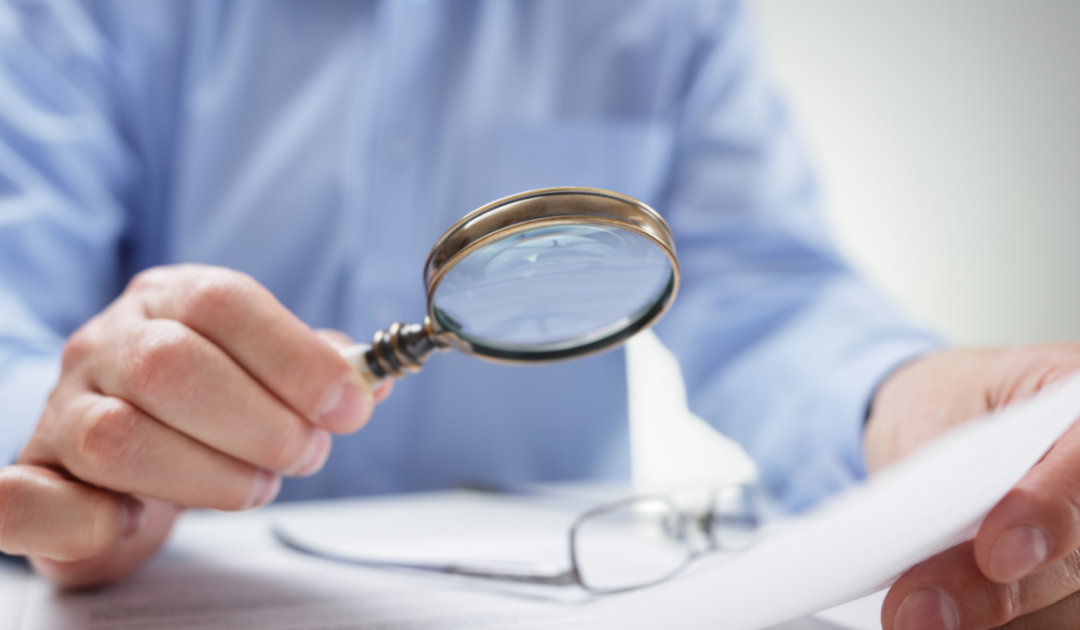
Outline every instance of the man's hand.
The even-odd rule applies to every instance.
[[[884,630],[981,630],[1001,627],[1046,630],[1080,628],[1080,423],[1074,425],[987,517],[974,540],[951,549],[912,568],[890,589],[881,612]],[[1021,398],[1031,396],[1048,384],[1080,369],[1080,344],[1054,344],[1007,350],[949,350],[925,357],[897,370],[877,391],[865,436],[865,453],[871,471],[880,469],[957,424]]]
[[[241,510],[269,503],[277,494],[282,475],[304,476],[320,470],[330,453],[330,433],[349,433],[362,427],[372,413],[375,398],[335,349],[341,338],[322,338],[285,309],[270,293],[245,274],[197,265],[154,269],[138,275],[115,302],[71,336],[64,351],[61,376],[36,429],[15,466],[0,469],[0,551],[29,556],[37,571],[63,586],[82,586],[115,580],[129,573],[160,547],[183,507]]]

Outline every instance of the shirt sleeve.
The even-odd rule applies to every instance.
[[[108,43],[76,4],[27,2],[0,4],[0,464],[11,463],[34,428],[49,393],[58,379],[61,349],[67,336],[117,294],[121,262],[120,245],[125,229],[125,203],[134,158],[126,140],[113,123],[116,110],[112,94],[118,80]]]
[[[893,368],[941,345],[941,339],[914,324],[849,267],[830,240],[820,212],[818,185],[784,106],[769,83],[756,50],[752,21],[741,4],[727,1],[702,18],[702,36],[678,112],[676,151],[670,188],[660,205],[674,232],[683,275],[676,306],[657,327],[657,333],[681,361],[691,409],[744,446],[759,465],[764,482],[789,509],[802,509],[865,475],[861,443],[863,426],[874,389]]]

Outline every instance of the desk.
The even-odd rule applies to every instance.
[[[195,513],[185,516],[167,550],[134,577],[112,588],[60,597],[40,581],[30,581],[21,630],[167,630],[251,627],[266,630],[445,630],[456,628],[503,630],[516,628],[652,630],[656,628],[752,630],[815,610],[821,602],[844,601],[875,584],[883,584],[922,561],[971,537],[972,528],[1006,495],[1080,415],[1080,375],[984,418],[966,423],[889,470],[774,531],[736,557],[708,556],[674,579],[633,592],[564,605],[550,597],[509,597],[505,589],[441,581],[329,562],[295,553],[275,543],[269,529],[275,519],[322,541],[358,542],[384,550],[418,551],[425,538],[460,552],[457,536],[491,541],[511,535],[511,549],[532,548],[519,542],[533,531],[565,546],[566,528],[583,509],[579,495],[573,509],[515,503],[519,499],[459,492],[280,506],[242,514]],[[876,628],[875,604],[867,602],[825,616],[857,630]],[[3,577],[4,615],[20,615],[16,604],[26,579]],[[789,630],[821,630],[822,622],[807,620],[779,627]],[[822,576],[823,566],[836,573]]]
[[[587,627],[591,604],[569,608],[500,594],[446,577],[428,578],[334,564],[307,557],[291,557],[270,538],[270,523],[286,523],[291,529],[321,527],[320,536],[353,538],[390,545],[431,535],[434,523],[440,536],[481,536],[525,528],[532,533],[557,529],[561,540],[564,519],[578,510],[567,509],[564,513],[497,508],[490,497],[480,498],[471,493],[436,493],[432,494],[279,505],[241,514],[196,512],[184,516],[166,550],[148,568],[120,586],[103,592],[56,598],[47,587],[15,566],[0,566],[0,630],[118,629],[135,622],[140,628],[178,630],[235,627],[240,622],[258,628],[412,629],[538,627]],[[829,611],[817,619],[806,619],[778,626],[775,630],[878,630],[879,597]],[[555,618],[570,610],[571,621],[565,625],[545,618],[553,608]],[[211,604],[195,591],[198,587],[220,596]],[[485,525],[477,530],[478,514]]]
[[[0,630],[19,630],[22,608],[30,578],[27,571],[14,562],[0,560]]]

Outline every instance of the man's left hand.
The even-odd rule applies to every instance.
[[[910,569],[891,587],[881,612],[884,630],[987,630],[992,628],[1075,629],[1080,624],[1080,423],[1076,423],[988,515],[974,540],[963,543]],[[929,355],[900,368],[887,379],[876,393],[866,430],[864,447],[870,472],[881,469],[954,426],[1016,400],[1033,395],[1047,385],[1080,369],[1080,344],[1051,344],[1004,350],[952,349]]]

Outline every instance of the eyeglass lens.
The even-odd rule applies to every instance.
[[[573,554],[582,584],[587,589],[598,592],[609,592],[636,588],[665,580],[681,570],[690,560],[696,548],[700,547],[699,533],[671,503],[661,499],[644,499],[616,505],[606,510],[597,510],[581,520],[573,532]]]
[[[751,487],[739,485],[719,489],[711,493],[702,513],[692,515],[665,498],[645,498],[629,500],[596,509],[584,515],[571,531],[572,554],[582,586],[595,592],[614,592],[647,586],[670,578],[703,553],[716,550],[733,551],[745,548],[754,541],[759,523],[759,508],[757,495]]]

